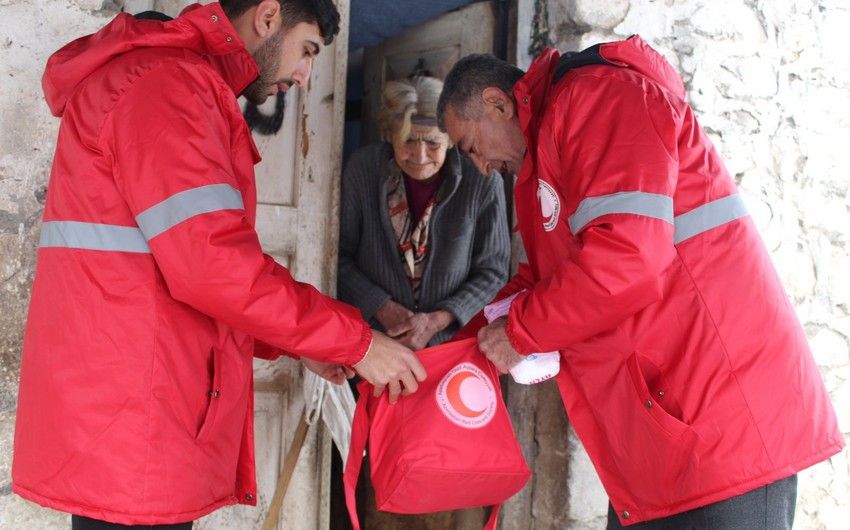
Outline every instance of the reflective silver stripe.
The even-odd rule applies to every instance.
[[[51,221],[43,224],[39,245],[42,249],[52,247],[142,253],[151,253],[150,249],[141,231],[135,227],[68,221]]]
[[[183,191],[172,196],[140,213],[135,219],[148,241],[178,224],[196,215],[222,210],[235,209],[244,209],[242,198],[238,190],[226,184],[214,184]]]
[[[674,244],[678,244],[692,237],[740,218],[748,215],[745,205],[738,194],[734,194],[705,204],[675,218],[675,227]]]
[[[582,228],[595,219],[605,215],[614,214],[632,214],[660,219],[669,223],[673,224],[673,201],[671,197],[663,195],[636,191],[637,192],[621,192],[608,195],[587,198],[581,201],[577,210],[569,219],[569,225],[572,233],[576,235]]]

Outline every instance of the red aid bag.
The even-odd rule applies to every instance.
[[[360,395],[354,415],[350,448],[344,474],[346,501],[354,529],[360,528],[355,506],[355,488],[368,438],[372,478],[378,510],[406,514],[416,514],[500,504],[521,490],[531,475],[523,456],[502,398],[497,372],[492,364],[478,351],[476,339],[471,338],[421,350],[417,355],[427,371],[427,378],[413,395],[403,397],[394,405],[389,403],[386,391],[378,398],[373,398],[371,385],[363,381],[358,388]],[[494,509],[486,528],[495,528],[498,509]]]

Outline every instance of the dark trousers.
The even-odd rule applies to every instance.
[[[106,522],[75,515],[72,515],[72,530],[191,530],[193,523],[192,521],[178,524],[160,525],[136,525],[130,526]]]
[[[796,503],[797,475],[789,477],[732,498],[679,514],[634,525],[623,527],[609,503],[607,530],[627,529],[632,530],[791,530],[793,523]]]

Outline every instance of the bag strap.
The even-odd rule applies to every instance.
[[[356,503],[356,487],[361,469],[369,433],[370,423],[367,407],[367,402],[371,388],[364,383],[358,386],[359,395],[354,414],[352,424],[351,438],[348,457],[346,463],[343,476],[345,499],[353,530],[360,530],[360,526]]]
[[[501,504],[497,504],[493,506],[490,516],[483,529],[484,530],[497,530],[499,511],[500,513]]]

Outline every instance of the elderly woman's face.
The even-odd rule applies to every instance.
[[[437,174],[444,163],[449,143],[448,135],[441,132],[437,126],[431,126],[412,124],[410,133],[407,138],[402,140],[398,139],[396,133],[392,137],[392,145],[396,162],[405,174],[416,180],[428,180]]]

